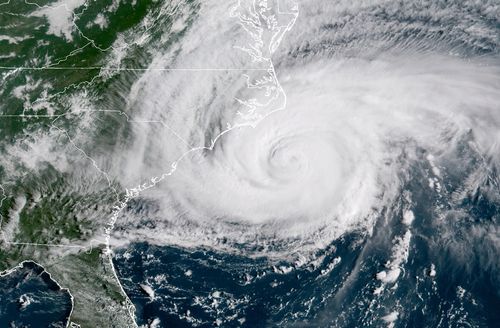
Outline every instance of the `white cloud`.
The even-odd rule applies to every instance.
[[[84,4],[86,0],[61,0],[49,6],[45,6],[41,7],[32,14],[33,16],[46,17],[49,23],[49,28],[48,33],[65,38],[66,40],[71,41],[73,38],[72,34],[75,30],[73,19],[73,11]]]

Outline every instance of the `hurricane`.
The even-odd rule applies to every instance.
[[[275,8],[271,3],[203,4],[199,20],[185,36],[185,43],[204,35],[197,49],[180,50],[174,60],[170,51],[159,56],[154,65],[167,61],[171,67],[225,67],[229,70],[192,72],[179,71],[143,74],[130,100],[141,120],[166,122],[168,128],[158,124],[158,131],[137,131],[130,151],[139,156],[133,166],[126,167],[123,175],[155,171],[153,181],[135,189],[144,203],[134,201],[118,221],[113,234],[115,243],[147,241],[153,248],[165,245],[191,250],[201,249],[254,259],[265,258],[272,263],[288,263],[277,272],[309,270],[325,272],[338,265],[346,251],[360,256],[348,273],[329,308],[338,318],[317,311],[313,322],[306,319],[312,309],[296,315],[318,326],[392,325],[405,315],[401,300],[383,311],[398,293],[398,280],[407,279],[406,284],[418,284],[411,275],[435,276],[435,263],[431,261],[418,269],[414,266],[423,246],[440,248],[457,261],[452,269],[471,276],[478,267],[497,287],[498,260],[477,253],[485,246],[491,255],[498,253],[498,214],[493,214],[484,223],[471,223],[472,199],[484,191],[484,197],[495,204],[498,200],[500,67],[496,50],[499,38],[493,23],[498,5],[466,3],[478,16],[462,11],[458,2],[445,5],[370,1],[355,4],[341,1],[330,4],[314,1]],[[364,292],[376,295],[363,319],[352,319],[353,314],[336,298],[363,276],[363,268],[382,247],[386,262],[379,264]],[[238,40],[230,50],[217,42],[222,35]],[[229,24],[212,19],[211,12],[228,12]],[[294,321],[287,315],[269,322],[287,325]],[[244,277],[257,285],[258,272]],[[417,317],[407,314],[400,324],[408,324]],[[359,296],[349,296],[363,303],[368,301]],[[286,304],[273,313],[287,312]]]
[[[54,122],[52,130],[69,138],[64,147],[78,147],[74,155],[60,155],[70,162],[38,156],[92,189],[106,188],[111,205],[95,219],[102,224],[84,245],[105,245],[102,252],[130,305],[127,313],[139,327],[492,327],[499,321],[500,191],[498,173],[500,162],[500,5],[494,1],[323,1],[262,1],[240,0],[236,1],[187,1],[158,3],[139,24],[122,33],[107,51],[96,79],[57,99],[70,110]],[[72,156],[85,154],[84,171],[72,166]],[[18,149],[15,155],[28,164],[34,161]],[[64,121],[71,117],[77,122],[74,129],[67,128]],[[50,151],[59,154],[67,149],[54,147]]]
[[[283,11],[268,4],[257,5],[251,2],[220,6],[206,4],[200,8],[200,21],[184,37],[187,44],[198,42],[196,49],[180,50],[173,59],[172,50],[158,56],[151,64],[173,70],[146,72],[134,85],[127,101],[137,122],[159,122],[163,124],[133,127],[134,137],[121,174],[126,178],[136,175],[145,180],[153,176],[146,188],[137,188],[150,205],[118,222],[133,225],[135,229],[123,228],[123,234],[140,235],[159,243],[230,248],[235,245],[262,248],[256,254],[283,256],[311,251],[324,247],[347,232],[356,230],[371,233],[378,217],[395,206],[412,207],[411,192],[406,195],[406,205],[401,204],[401,192],[412,177],[415,164],[424,165],[427,172],[423,185],[430,192],[445,191],[447,162],[456,161],[464,146],[485,162],[485,167],[468,168],[466,172],[486,179],[498,161],[498,107],[500,75],[497,61],[489,56],[468,54],[476,45],[455,45],[456,37],[425,29],[408,38],[403,38],[405,31],[417,24],[383,19],[359,6],[339,3],[331,6],[310,3]],[[351,26],[365,15],[368,23],[390,31],[379,40],[371,29]],[[154,217],[154,230],[139,225],[137,217]],[[443,18],[434,17],[441,25],[455,13],[449,8],[442,8]],[[391,9],[396,14],[404,9],[394,4],[388,7],[371,5],[381,12]],[[223,36],[232,35],[237,45],[218,45]],[[210,15],[229,11],[222,23]],[[357,16],[341,24],[353,10]],[[201,32],[209,37],[199,40]]]

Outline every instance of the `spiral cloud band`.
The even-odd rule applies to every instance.
[[[58,326],[110,327],[497,327],[500,317],[500,0],[222,0],[114,1],[58,0],[37,2],[0,0],[0,16],[5,22],[0,37],[1,146],[0,167],[0,263],[5,269],[27,260],[37,261],[60,287],[72,292],[66,306],[53,297],[27,302],[25,295],[43,295],[44,291],[30,282],[10,293],[18,278],[11,269],[3,274],[8,313],[0,315],[0,322],[22,323],[13,316],[39,323],[38,316],[57,316]]]
[[[180,70],[146,72],[136,81],[128,102],[137,122],[160,121],[166,124],[132,125],[134,136],[117,174],[125,186],[154,177],[154,187],[135,189],[148,205],[132,206],[122,214],[113,233],[115,243],[145,239],[153,243],[211,247],[235,250],[243,247],[261,254],[281,256],[298,252],[304,254],[326,246],[333,240],[351,231],[370,232],[382,212],[396,203],[403,181],[411,180],[410,166],[423,157],[433,169],[429,177],[444,179],[438,167],[453,159],[464,141],[490,163],[498,163],[500,131],[500,64],[495,58],[461,56],[478,44],[467,44],[466,28],[456,27],[453,37],[397,21],[398,6],[369,1],[356,5],[342,0],[335,5],[309,4],[303,11],[283,1],[278,9],[270,4],[258,5],[241,1],[237,5],[211,2],[203,5],[197,21],[185,35],[183,46],[157,55],[151,66],[176,68]],[[326,20],[334,21],[334,40],[326,40],[320,29],[331,29]],[[423,29],[412,41],[401,37],[410,27]],[[447,10],[436,10],[434,20],[449,24]],[[385,12],[389,17],[381,18],[364,11],[364,5]],[[392,32],[392,39],[376,36],[382,30]],[[364,44],[356,37],[369,33],[373,34]],[[237,43],[229,46],[221,40],[229,37]],[[484,29],[484,44],[492,36]],[[456,38],[463,38],[462,46],[455,45]],[[187,67],[200,68],[193,71],[182,70]],[[324,47],[327,42],[338,47]],[[361,22],[362,28],[352,22]]]

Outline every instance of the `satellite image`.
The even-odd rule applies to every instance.
[[[140,328],[183,327],[500,328],[500,0],[0,0],[0,328]]]

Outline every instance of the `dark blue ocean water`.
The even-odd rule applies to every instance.
[[[50,327],[66,327],[72,308],[71,296],[67,290],[61,289],[57,283],[53,280],[43,267],[32,261],[27,261],[22,263],[20,267],[8,274],[0,276],[0,327],[31,327],[35,328]]]
[[[344,236],[316,254],[317,260],[301,266],[294,263],[272,262],[263,257],[257,259],[205,249],[192,249],[136,243],[115,251],[114,262],[125,290],[136,307],[138,324],[147,324],[159,319],[159,327],[354,327],[387,327],[386,315],[397,312],[393,327],[497,327],[500,320],[500,270],[494,235],[500,219],[500,206],[491,193],[496,190],[491,176],[458,201],[456,195],[457,190],[462,190],[467,166],[442,172],[448,179],[439,192],[431,192],[427,189],[429,167],[424,164],[415,164],[411,169],[412,174],[404,181],[400,198],[386,208],[381,214],[372,234],[353,232]],[[383,284],[376,277],[394,252],[394,239],[411,231],[407,260],[402,262],[400,275],[396,282]],[[409,205],[416,217],[410,228],[401,223],[403,205]],[[411,191],[412,201],[408,204],[403,191]],[[383,292],[377,294],[376,289],[383,285]]]

